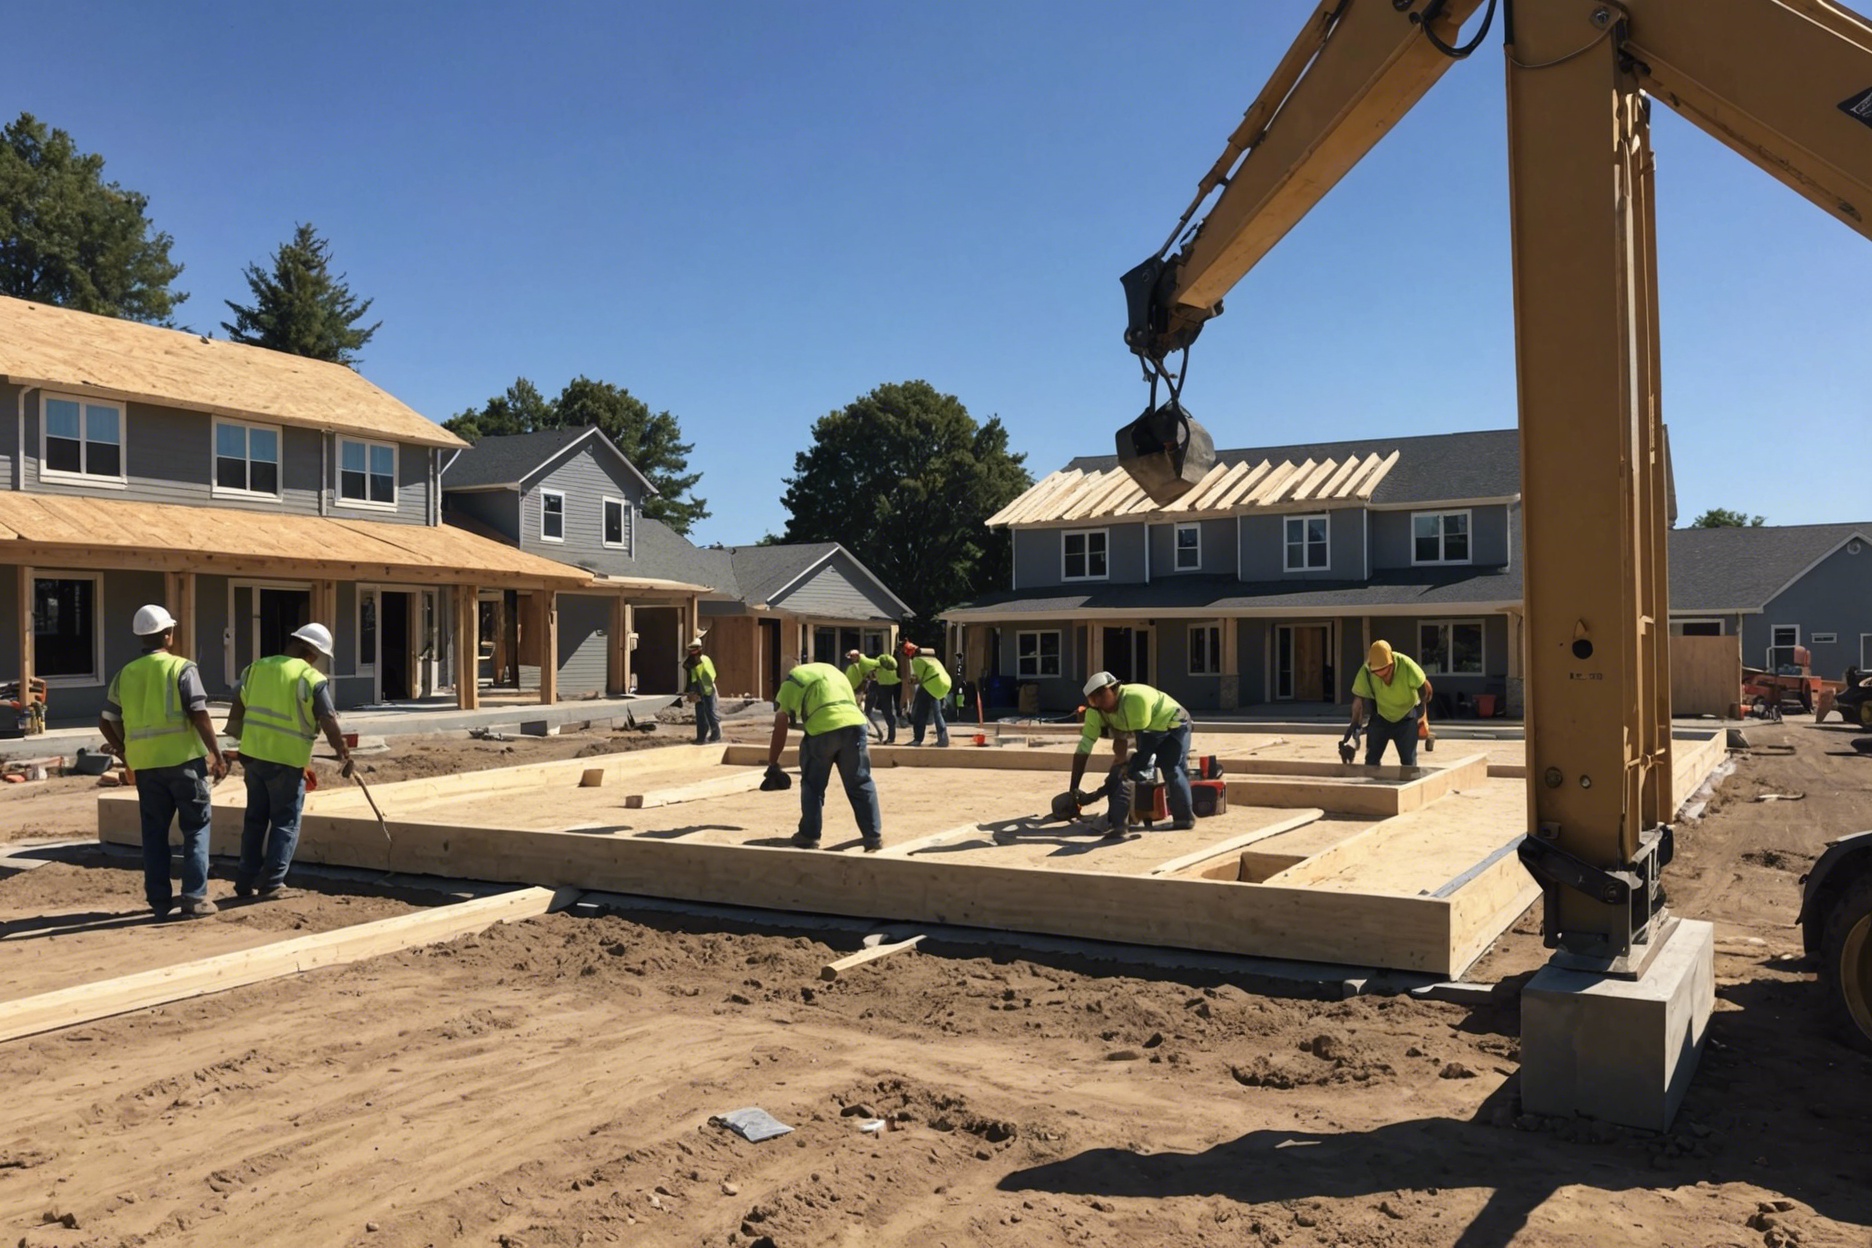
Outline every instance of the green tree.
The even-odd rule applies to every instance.
[[[49,128],[24,111],[0,133],[0,294],[87,312],[164,325],[188,295],[171,287],[184,268],[170,260],[171,235],[155,230],[146,215],[147,197],[102,179],[103,157],[79,152],[68,132]]]
[[[1693,520],[1690,527],[1696,528],[1761,527],[1766,523],[1764,517],[1759,515],[1750,516],[1743,512],[1720,508],[1711,508]]]
[[[645,501],[644,513],[685,534],[710,514],[705,501],[692,493],[702,474],[688,471],[688,459],[694,445],[681,440],[680,421],[670,411],[655,412],[621,386],[580,376],[571,381],[554,400],[546,401],[533,384],[524,377],[479,408],[470,409],[445,422],[445,427],[467,440],[568,427],[598,427],[659,491]]]
[[[354,366],[358,361],[357,351],[367,344],[381,324],[359,325],[374,300],[355,298],[342,274],[334,276],[330,270],[330,244],[308,223],[297,224],[293,238],[276,249],[271,260],[271,273],[252,263],[243,272],[254,299],[252,307],[225,300],[236,319],[221,324],[233,341],[311,358]]]
[[[811,447],[797,455],[781,501],[790,513],[785,538],[792,542],[839,541],[911,606],[918,628],[927,631],[940,611],[1008,581],[1012,545],[1006,532],[988,531],[983,521],[1033,484],[1022,455],[1010,453],[1007,432],[997,416],[980,425],[955,396],[942,394],[924,380],[882,385],[814,423]]]

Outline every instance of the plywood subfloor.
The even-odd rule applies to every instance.
[[[1418,811],[1384,821],[1359,842],[1359,851],[1333,870],[1306,879],[1307,887],[1366,893],[1374,892],[1411,896],[1436,891],[1521,834],[1526,822],[1525,789],[1521,780],[1492,779],[1472,788],[1455,792]]]

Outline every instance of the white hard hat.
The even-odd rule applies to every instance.
[[[333,657],[333,639],[329,630],[320,623],[307,623],[293,633],[292,637],[309,645],[328,658]]]
[[[133,620],[133,631],[136,636],[143,637],[157,635],[175,627],[178,621],[161,605],[151,604],[138,608]]]
[[[704,645],[704,639],[700,636],[695,636],[688,644],[688,648],[693,649],[701,649]]]
[[[1116,686],[1120,683],[1114,675],[1107,671],[1100,671],[1093,674],[1084,686],[1083,693],[1088,698],[1098,691],[1110,687]]]

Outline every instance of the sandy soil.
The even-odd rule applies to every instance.
[[[927,946],[823,984],[819,965],[853,946],[668,918],[551,916],[419,951],[263,985],[0,1047],[0,1078],[17,1091],[0,1123],[0,1237],[30,1245],[237,1244],[770,1245],[1370,1245],[1374,1246],[1853,1245],[1872,1239],[1872,1118],[1863,1095],[1872,1065],[1822,1032],[1792,926],[1799,874],[1829,832],[1872,825],[1865,760],[1845,754],[1844,736],[1795,726],[1754,731],[1758,743],[1799,742],[1798,755],[1745,757],[1730,798],[1682,834],[1671,886],[1678,911],[1719,922],[1719,1003],[1704,1064],[1674,1131],[1663,1137],[1522,1116],[1516,1102],[1517,1012],[1510,997],[1478,1010],[1388,997],[1327,1002],[1256,995],[1213,975]],[[756,1146],[707,1124],[711,1113],[760,1104],[797,1130]],[[1526,920],[1484,966],[1511,978],[1544,956]],[[1745,801],[1765,790],[1807,792],[1797,804]],[[858,1126],[877,1117],[893,1128],[873,1137]]]

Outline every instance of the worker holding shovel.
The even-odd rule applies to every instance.
[[[1396,654],[1385,639],[1372,642],[1365,662],[1352,684],[1351,737],[1363,726],[1366,733],[1366,766],[1380,765],[1387,742],[1395,743],[1400,765],[1414,768],[1421,729],[1427,727],[1427,708],[1434,691],[1421,666],[1407,656]],[[1377,710],[1367,724],[1366,708],[1369,704]]]
[[[354,768],[336,714],[328,679],[314,664],[333,655],[332,636],[325,626],[311,622],[294,633],[283,654],[260,659],[244,670],[225,732],[239,741],[247,798],[235,895],[273,901],[285,895],[284,883],[297,842],[306,786],[306,772],[317,735],[322,731],[349,778]]]

